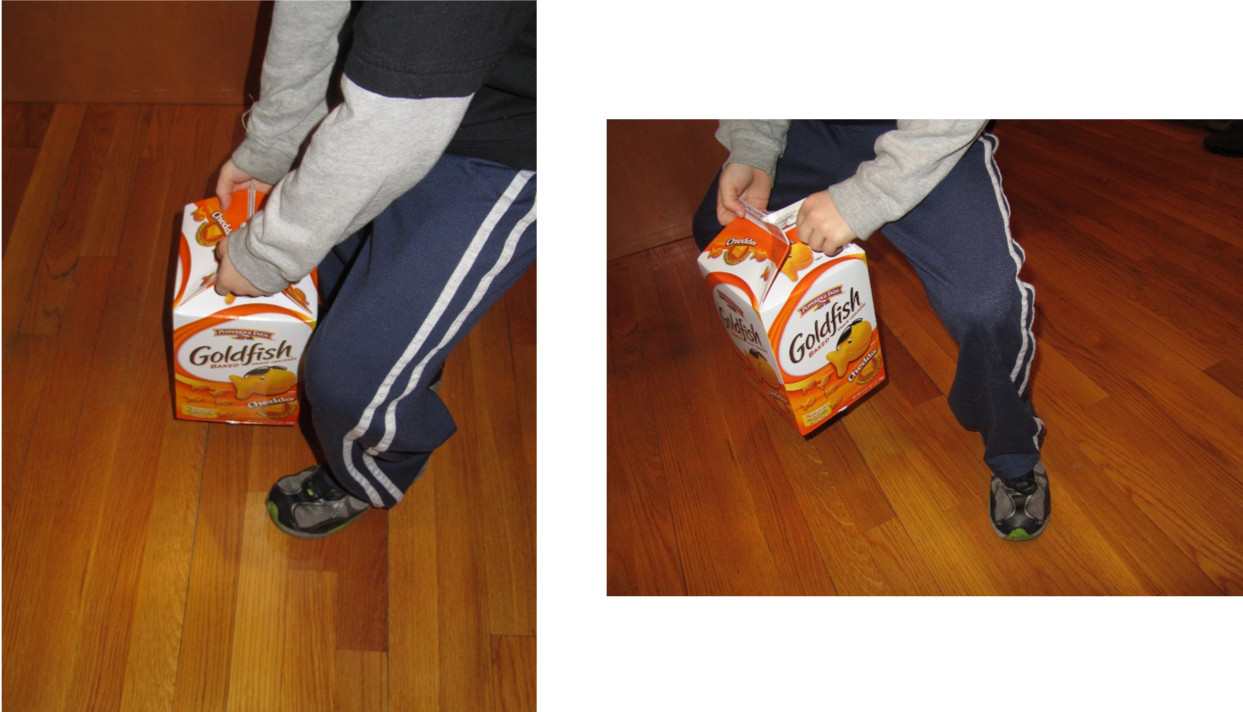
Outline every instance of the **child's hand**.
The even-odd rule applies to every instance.
[[[259,296],[269,296],[269,294],[260,290],[251,283],[233,267],[229,258],[227,246],[228,237],[226,236],[216,246],[216,256],[219,263],[216,275],[215,291],[220,295],[224,296],[229,294],[252,297]]]
[[[216,187],[216,194],[220,201],[222,210],[227,210],[231,204],[231,196],[233,192],[248,189],[252,177],[236,167],[230,157],[221,168]],[[255,190],[270,194],[273,186],[255,179]]]
[[[803,202],[796,219],[799,239],[810,248],[815,251],[832,254],[857,237],[841,215],[832,200],[828,191],[826,190],[811,195]]]
[[[766,209],[772,188],[772,181],[764,170],[741,163],[728,163],[720,174],[717,207],[718,219],[722,226],[744,216],[744,210],[740,200],[760,209]]]

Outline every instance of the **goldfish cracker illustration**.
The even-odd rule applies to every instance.
[[[766,359],[755,349],[751,349],[748,353],[755,373],[764,381],[774,388],[779,388],[781,384],[779,379]]]
[[[792,281],[797,281],[799,272],[810,266],[812,262],[812,249],[801,243],[792,243],[790,246],[790,253],[785,263],[781,268],[781,272]]]
[[[252,201],[248,191],[237,191],[229,210],[222,210],[216,197],[185,206],[173,287],[172,332],[174,415],[180,419],[240,424],[295,425],[300,414],[298,368],[310,336],[316,324],[318,296],[314,272],[275,295],[256,297],[221,296],[215,293],[216,263],[213,246],[224,236],[244,225],[264,196],[256,192]]]
[[[710,294],[714,313],[754,378],[747,379],[770,405],[805,435],[829,422],[886,380],[865,252],[853,242],[834,254],[817,253],[799,241],[795,222],[801,202],[767,214],[750,212],[724,228],[699,256],[699,265]]]
[[[310,311],[310,307],[307,302],[305,293],[300,289],[292,285],[281,292],[288,297],[296,304],[304,310]]]
[[[863,356],[871,343],[872,328],[870,324],[861,319],[857,319],[844,330],[838,342],[836,350],[827,354],[827,359],[835,368],[839,378],[844,378],[849,363]]]
[[[243,400],[249,398],[252,394],[274,395],[286,392],[296,383],[296,376],[283,366],[273,366],[252,370],[243,377],[230,374],[229,379],[234,384],[237,400]]]

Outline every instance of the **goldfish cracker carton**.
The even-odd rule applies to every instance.
[[[314,272],[276,295],[252,298],[217,295],[214,288],[217,265],[213,250],[219,241],[246,221],[262,203],[265,194],[240,191],[233,195],[231,208],[222,212],[217,197],[193,203],[185,207],[179,245],[172,314],[175,417],[181,419],[242,424],[294,425],[298,420],[298,364],[317,320],[317,276]]]
[[[885,377],[865,253],[853,242],[834,255],[818,254],[799,241],[794,221],[802,201],[769,215],[748,206],[748,213],[724,228],[697,260],[710,292],[716,312],[734,345],[750,380],[760,393],[805,435],[832,418],[883,382]]]

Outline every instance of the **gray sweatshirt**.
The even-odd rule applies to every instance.
[[[944,178],[983,132],[987,120],[897,120],[897,129],[883,134],[874,143],[876,158],[861,164],[853,176],[828,188],[830,196],[841,215],[859,238],[866,239],[883,225],[901,218],[922,201]],[[784,153],[789,120],[721,120],[716,137],[731,153],[726,163],[741,163],[763,169],[774,179],[778,158]]]
[[[338,49],[337,37],[349,15],[351,3],[339,0],[328,2],[276,2],[261,77],[261,96],[248,115],[246,139],[233,155],[235,166],[256,178],[275,185],[263,208],[246,226],[229,235],[229,257],[238,271],[259,289],[273,293],[308,274],[332,248],[367,223],[425,176],[446,149],[474,96],[415,99],[389,97],[371,92],[342,77],[343,102],[329,113],[325,98]],[[298,169],[291,170],[300,147],[314,131]]]

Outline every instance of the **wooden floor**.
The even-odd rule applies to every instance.
[[[196,424],[172,419],[164,328],[172,242],[183,204],[211,195],[214,172],[240,138],[240,107],[17,104],[3,107],[3,705],[6,710],[533,710],[535,689],[535,274],[531,271],[449,358],[441,393],[459,422],[460,431],[433,457],[426,476],[391,513],[375,510],[335,536],[311,541],[286,537],[267,521],[263,501],[274,479],[315,462],[299,429]]]
[[[610,261],[608,268],[609,343],[608,584],[609,594],[1061,595],[1243,594],[1243,234],[1243,160],[1214,156],[1201,148],[1202,130],[1168,122],[1001,122],[997,157],[1012,210],[1012,232],[1027,252],[1024,277],[1036,287],[1038,352],[1033,372],[1034,402],[1049,431],[1042,455],[1051,476],[1054,517],[1042,538],[1018,545],[995,537],[987,517],[988,477],[979,436],[958,426],[946,403],[958,351],[929,306],[912,268],[881,235],[866,243],[890,381],[858,408],[804,440],[745,384],[694,263],[697,250],[685,236]],[[624,182],[650,180],[643,153],[661,127],[610,124],[611,151],[630,157],[625,167],[610,166],[610,197]],[[616,240],[666,234],[670,226],[639,215]],[[683,189],[697,202],[713,175]]]

